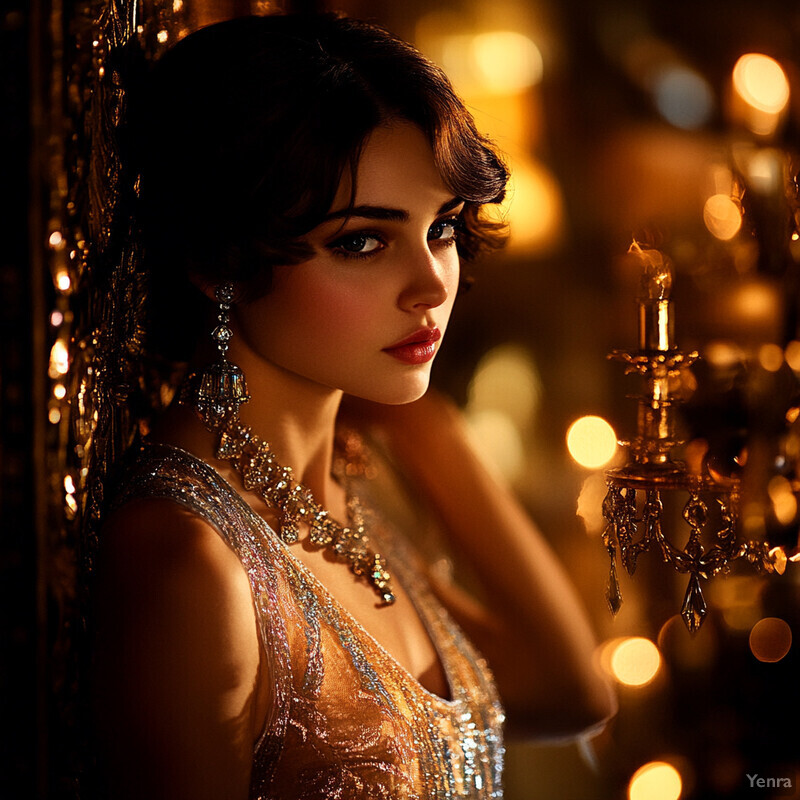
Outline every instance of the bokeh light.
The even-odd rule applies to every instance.
[[[653,681],[661,667],[661,656],[657,647],[649,638],[634,636],[613,640],[609,645],[609,650],[603,658],[603,663],[607,662],[607,668],[612,677],[621,684],[631,687],[642,687]]]
[[[739,366],[745,359],[745,354],[741,347],[736,343],[728,340],[713,340],[706,345],[703,355],[706,361],[716,367],[722,369],[728,369]]]
[[[765,195],[773,194],[781,188],[784,177],[784,170],[783,155],[773,148],[760,148],[746,159],[746,172],[749,185],[758,192]]]
[[[750,650],[759,661],[767,663],[775,663],[784,658],[790,650],[792,642],[792,632],[790,626],[784,620],[774,617],[765,617],[757,622],[751,630],[749,640]]]
[[[64,498],[65,502],[66,509],[69,513],[68,515],[70,519],[74,517],[78,510],[78,504],[76,499],[74,495],[67,493]]]
[[[589,415],[580,418],[573,422],[568,429],[566,438],[568,450],[572,458],[581,466],[592,469],[601,467],[609,463],[617,452],[617,438],[613,428],[604,418],[593,415]]]
[[[785,360],[792,370],[796,372],[800,372],[800,341],[792,340],[794,341],[789,342],[785,350]]]
[[[778,62],[766,55],[755,53],[750,53],[743,56],[737,61],[732,74],[733,96],[732,112],[735,117],[755,134],[759,136],[769,136],[775,132],[782,119],[789,100],[790,88],[787,76]]]
[[[525,464],[525,452],[524,439],[536,414],[541,397],[541,382],[534,362],[528,350],[514,342],[494,347],[480,361],[470,383],[465,411],[467,422],[474,438],[488,458],[508,480],[513,481],[521,475]]]
[[[60,291],[65,292],[69,290],[71,286],[71,280],[69,274],[65,271],[62,270],[57,273],[55,278],[55,282],[57,287]]]
[[[628,800],[679,800],[683,790],[682,778],[679,772],[673,765],[663,761],[653,761],[642,766],[635,772],[630,781],[628,789]]]
[[[733,70],[733,78],[734,88],[741,98],[755,109],[774,114],[783,110],[788,102],[789,96],[789,82],[780,64],[769,56],[755,53],[750,53],[740,57]]]
[[[733,295],[732,313],[738,316],[741,322],[749,324],[773,321],[779,312],[780,302],[774,287],[754,280],[740,286]]]
[[[538,371],[529,351],[520,345],[507,343],[491,349],[479,362],[468,389],[467,409],[470,414],[489,410],[504,412],[517,427],[524,430],[531,424],[541,400],[542,386]]]
[[[762,368],[770,372],[776,372],[780,369],[784,362],[784,353],[781,347],[773,343],[765,343],[758,349],[758,361]]]
[[[717,238],[724,241],[732,239],[741,229],[742,221],[742,214],[738,205],[730,196],[723,194],[714,194],[705,201],[703,212],[704,222],[710,233]]]
[[[590,473],[584,480],[578,497],[576,515],[582,519],[587,534],[591,536],[602,532],[605,526],[605,519],[603,515],[603,502],[608,490],[603,473],[600,471]]]
[[[788,526],[795,520],[798,508],[797,500],[789,480],[783,476],[777,475],[770,480],[768,486],[768,492],[772,505],[773,511],[778,522],[782,525]]]
[[[501,216],[508,225],[510,234],[509,249],[546,249],[559,241],[563,232],[564,220],[563,202],[559,185],[551,173],[542,165],[527,157],[516,157],[512,163],[512,170],[506,197],[501,206]]]
[[[455,32],[451,24],[449,32],[443,32],[442,23],[450,18],[447,13],[434,12],[420,19],[417,38],[425,52],[441,64],[461,93],[469,94],[478,92],[490,95],[510,95],[522,92],[539,83],[543,77],[544,63],[540,49],[532,39],[519,31],[505,30],[492,30],[475,33],[457,25]]]
[[[535,43],[528,37],[518,32],[510,31],[494,31],[476,35],[472,41],[471,53],[483,86],[490,91],[503,93],[520,91],[536,84],[541,80],[543,72],[543,61],[541,53]]]
[[[714,97],[710,86],[704,78],[692,69],[679,64],[671,64],[659,72],[653,83],[654,100],[660,114],[669,122],[679,128],[689,130],[697,129],[709,121],[714,109]]]
[[[66,374],[69,370],[69,354],[68,349],[65,343],[62,339],[57,339],[54,343],[51,349],[49,373],[50,377],[55,378]]]

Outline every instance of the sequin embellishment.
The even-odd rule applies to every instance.
[[[249,577],[260,637],[273,682],[273,710],[254,747],[250,800],[300,800],[381,798],[387,800],[435,800],[502,798],[503,713],[488,666],[428,589],[410,546],[394,533],[381,538],[380,546],[395,567],[395,578],[411,598],[439,654],[451,692],[447,700],[429,692],[361,627],[227,482],[206,463],[181,450],[164,445],[144,444],[134,453],[123,474],[113,508],[135,498],[170,498],[195,512],[215,528],[236,553]]]

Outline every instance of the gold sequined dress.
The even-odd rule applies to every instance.
[[[249,577],[261,641],[274,681],[274,706],[254,747],[250,797],[254,800],[307,800],[373,798],[400,800],[502,797],[503,712],[487,665],[436,599],[414,565],[417,555],[397,534],[380,538],[380,550],[387,556],[395,581],[401,583],[416,607],[439,654],[449,684],[450,698],[446,700],[428,691],[358,624],[258,515],[214,469],[187,452],[173,447],[148,443],[140,446],[126,467],[114,507],[135,498],[171,498],[209,522],[236,553]]]

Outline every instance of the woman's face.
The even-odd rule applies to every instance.
[[[445,187],[434,164],[433,153],[425,135],[411,123],[399,122],[376,129],[368,139],[359,163],[354,209],[347,217],[351,191],[349,176],[343,179],[329,215],[306,237],[315,254],[302,264],[275,267],[271,292],[255,301],[234,307],[235,333],[229,356],[237,363],[237,342],[292,377],[370,400],[393,404],[409,402],[421,396],[427,389],[432,362],[446,328],[459,284],[459,261],[455,245],[463,203]]]

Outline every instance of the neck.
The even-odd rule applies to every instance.
[[[291,391],[291,381],[283,381],[280,368],[262,370],[257,375],[245,370],[251,400],[240,409],[239,419],[262,439],[268,441],[280,464],[292,467],[296,480],[311,490],[319,502],[325,506],[331,486],[331,469],[336,418],[341,394],[337,391]]]
[[[296,480],[308,488],[322,505],[326,503],[332,488],[331,470],[336,419],[342,394],[339,390],[323,386],[284,369],[262,358],[248,347],[241,337],[235,336],[229,352],[229,359],[243,370],[251,400],[240,408],[239,417],[242,423],[250,427],[255,435],[268,442],[278,461],[285,466],[291,466]]]
[[[250,400],[239,408],[239,420],[251,429],[253,434],[267,442],[281,465],[291,467],[296,481],[302,484],[312,492],[319,503],[328,508],[332,496],[341,496],[331,475],[335,429],[342,392],[319,384],[282,368],[263,358],[249,346],[244,336],[235,330],[227,357],[244,372]],[[218,435],[207,430],[197,415],[188,407],[174,404],[151,431],[152,439],[174,443],[212,462],[215,456]],[[219,357],[214,348],[199,353],[194,367],[199,371]]]

